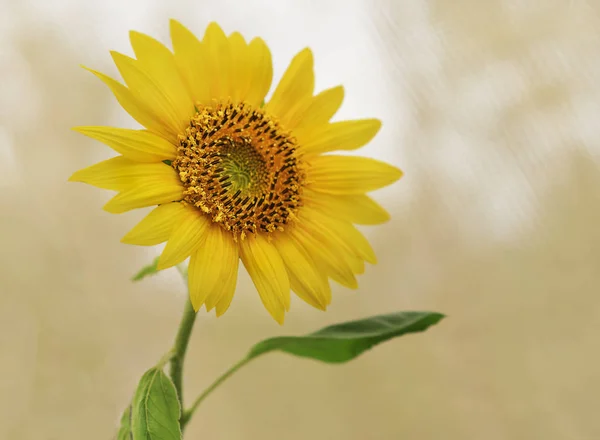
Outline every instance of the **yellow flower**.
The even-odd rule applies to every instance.
[[[391,184],[401,177],[400,169],[370,158],[331,154],[335,150],[355,150],[370,141],[382,125],[375,119],[329,122],[342,103],[344,91],[340,85],[314,95],[313,55],[307,48],[295,55],[268,103],[262,105],[272,82],[271,52],[260,37],[248,42],[236,31],[227,37],[216,23],[209,24],[202,42],[177,21],[170,21],[173,52],[149,36],[135,32],[129,33],[136,59],[116,52],[111,53],[126,86],[103,74],[90,70],[110,88],[123,108],[146,129],[138,130],[107,127],[79,127],[74,130],[107,144],[120,155],[74,173],[71,179],[118,192],[103,208],[112,213],[158,205],[122,239],[124,243],[149,246],[167,242],[157,267],[162,270],[189,259],[189,293],[194,308],[216,309],[217,317],[228,309],[236,287],[239,259],[243,262],[268,312],[281,324],[290,306],[290,289],[309,304],[324,311],[331,301],[330,279],[350,288],[357,288],[356,274],[364,272],[364,262],[377,262],[371,246],[353,224],[379,224],[387,221],[390,215],[365,193]]]

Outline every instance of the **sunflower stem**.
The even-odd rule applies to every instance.
[[[193,308],[190,300],[187,297],[185,307],[173,348],[173,355],[170,360],[170,376],[176,389],[181,408],[183,408],[183,396],[182,392],[183,384],[183,366],[188,344],[196,317],[196,313]]]
[[[183,412],[181,419],[181,424],[182,430],[189,421],[196,410],[203,400],[210,394],[220,385],[243,366],[247,364],[251,360],[255,358],[253,357],[246,356],[232,366],[220,376],[207,388],[198,396],[191,407]]]

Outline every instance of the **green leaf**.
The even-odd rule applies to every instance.
[[[120,424],[120,428],[117,435],[117,440],[133,440],[133,435],[131,431],[131,405],[129,405],[124,412],[121,419]]]
[[[392,314],[381,315],[359,320],[329,326],[305,336],[276,337],[265,340],[255,345],[248,355],[248,360],[265,353],[273,351],[281,351],[302,357],[306,357],[330,363],[342,363],[353,359],[372,347],[387,340],[410,333],[423,331],[440,321],[445,315],[432,312],[400,312]]]
[[[140,380],[133,400],[131,414],[131,428],[133,440],[181,440],[182,436],[179,421],[181,414],[181,410],[174,385],[167,375],[159,368],[152,368],[145,373]]]
[[[138,281],[148,276],[154,275],[158,272],[157,267],[159,257],[156,257],[151,264],[144,266],[132,279],[132,281]]]

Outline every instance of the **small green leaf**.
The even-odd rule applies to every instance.
[[[133,440],[181,440],[182,436],[179,421],[181,414],[181,410],[174,385],[165,373],[160,368],[152,368],[145,373],[140,380],[133,400],[131,412],[131,428]]]
[[[265,340],[255,345],[247,356],[250,359],[271,351],[281,351],[302,357],[306,357],[330,363],[342,363],[353,359],[372,347],[387,340],[409,333],[424,331],[430,326],[440,321],[445,315],[432,312],[399,312],[394,314],[381,315],[359,320],[329,326],[305,336],[276,337]]]
[[[131,431],[131,405],[129,405],[124,412],[121,419],[120,424],[120,428],[117,435],[117,440],[133,440],[133,435]]]
[[[148,276],[154,275],[158,272],[157,267],[159,257],[156,257],[151,264],[144,266],[132,279],[132,281],[138,281]]]

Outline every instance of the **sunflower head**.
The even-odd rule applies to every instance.
[[[189,259],[189,293],[194,308],[216,309],[217,317],[227,310],[234,295],[240,259],[250,275],[265,307],[280,324],[290,306],[290,290],[315,307],[324,311],[331,301],[330,279],[350,288],[357,288],[356,275],[364,272],[364,262],[376,263],[374,252],[355,224],[373,225],[388,221],[388,213],[366,194],[400,179],[401,170],[370,158],[331,154],[336,150],[354,150],[370,142],[382,125],[375,119],[329,122],[342,103],[344,89],[340,86],[314,94],[313,56],[308,48],[295,56],[266,104],[264,100],[271,86],[272,70],[270,50],[259,37],[248,42],[237,32],[227,36],[216,23],[210,23],[201,41],[174,19],[171,23],[172,51],[148,36],[135,32],[130,33],[135,59],[116,52],[111,53],[125,84],[92,70],[110,89],[122,107],[145,128],[138,130],[95,126],[79,127],[75,130],[106,144],[119,155],[74,173],[71,179],[118,192],[103,208],[114,213],[152,206],[156,207],[121,240],[126,243],[149,246],[167,242],[158,263],[161,270]]]
[[[180,137],[177,157],[172,163],[184,187],[184,201],[206,213],[211,219],[233,235],[234,240],[245,238],[246,234],[267,233],[284,230],[284,226],[300,205],[304,176],[296,150],[296,140],[279,125],[277,121],[262,110],[242,103],[237,104],[216,102],[213,106],[203,108],[193,116],[184,136]]]

